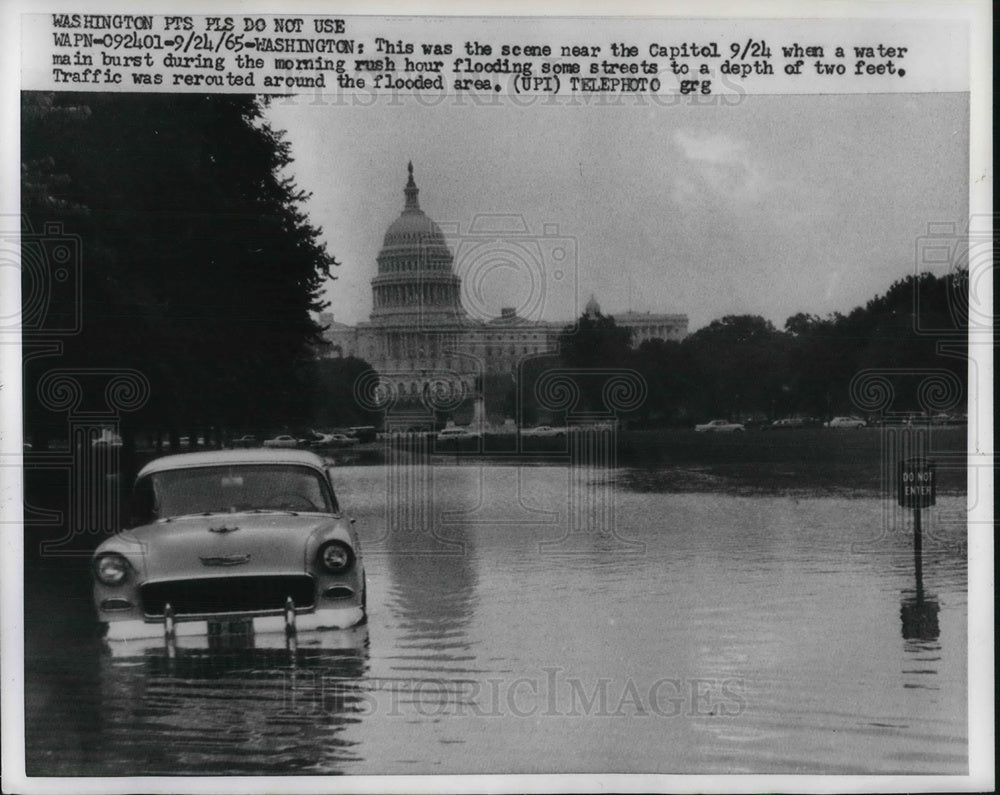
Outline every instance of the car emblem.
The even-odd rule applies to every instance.
[[[239,530],[239,527],[235,525],[231,527],[224,525],[216,527],[210,527],[208,528],[210,532],[223,534],[233,532]]]
[[[199,557],[204,566],[233,566],[248,563],[251,557],[249,553],[244,555],[221,556],[215,557]]]

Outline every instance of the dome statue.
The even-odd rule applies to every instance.
[[[453,270],[453,257],[440,227],[420,209],[418,198],[419,190],[414,180],[413,165],[411,161],[408,165],[408,179],[404,189],[405,201],[402,212],[386,231],[381,250],[377,256],[378,272],[372,281],[373,299],[372,322],[426,327],[428,323],[442,323],[461,324],[466,318],[461,302],[461,281]]]
[[[408,165],[408,181],[404,190],[405,204],[402,213],[388,228],[384,236],[382,248],[377,258],[380,273],[390,271],[404,259],[410,265],[403,270],[451,270],[452,256],[440,227],[420,209],[418,199],[419,189],[415,184],[412,161]]]

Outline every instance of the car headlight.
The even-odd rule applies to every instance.
[[[110,553],[99,556],[93,565],[96,578],[102,583],[109,586],[121,585],[126,579],[128,575],[129,565],[126,559],[118,553]]]
[[[353,552],[350,547],[339,541],[330,541],[323,545],[319,550],[317,558],[321,567],[329,572],[338,573],[344,571],[349,568],[353,561]]]

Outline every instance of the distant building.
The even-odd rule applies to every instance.
[[[461,279],[454,271],[452,254],[438,225],[421,210],[411,162],[408,171],[403,212],[387,229],[377,261],[377,274],[372,280],[373,305],[368,321],[352,326],[337,322],[330,313],[320,314],[320,323],[328,328],[323,336],[331,344],[330,355],[361,357],[394,384],[401,398],[419,398],[428,388],[452,390],[456,394],[473,395],[481,376],[491,374],[515,374],[522,359],[557,352],[559,334],[574,320],[556,322],[532,320],[518,316],[514,308],[503,308],[499,317],[484,321],[469,317],[461,302]],[[680,339],[687,335],[687,316],[628,312],[613,316],[617,323],[632,329],[634,346],[648,339]],[[589,313],[601,311],[593,296],[585,309]]]
[[[657,339],[668,341],[679,341],[688,335],[688,317],[683,314],[659,314],[630,312],[612,315],[617,325],[631,329],[633,333],[632,340],[633,347],[637,347],[646,341]]]

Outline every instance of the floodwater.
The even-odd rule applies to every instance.
[[[923,552],[918,583],[908,517],[876,496],[847,497],[673,493],[633,489],[630,473],[549,466],[441,465],[431,468],[344,467],[337,472],[341,502],[360,522],[368,576],[370,620],[367,627],[348,632],[303,634],[292,649],[281,635],[217,642],[210,648],[134,648],[113,657],[94,636],[84,568],[79,563],[46,560],[28,567],[26,585],[26,729],[28,772],[33,775],[353,774],[587,772],[743,773],[967,773],[967,585],[964,496],[939,496],[937,507],[924,512]]]

